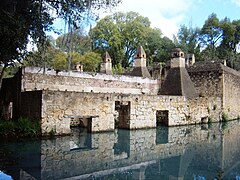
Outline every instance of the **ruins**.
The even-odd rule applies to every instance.
[[[195,62],[194,55],[188,56],[186,62],[184,53],[178,48],[174,49],[170,63],[170,69],[165,71],[167,75],[163,82],[161,78],[154,79],[150,74],[146,66],[146,54],[140,46],[135,55],[134,69],[127,75],[116,75],[112,73],[112,67],[111,58],[107,52],[103,56],[100,73],[95,73],[81,72],[84,67],[77,65],[77,71],[65,72],[57,72],[51,69],[44,72],[42,68],[25,67],[21,68],[13,78],[4,79],[1,94],[3,101],[6,117],[16,118],[21,116],[33,119],[40,120],[42,133],[44,135],[53,132],[57,135],[70,134],[70,126],[80,126],[87,127],[89,132],[93,132],[112,131],[116,128],[132,129],[155,128],[160,122],[168,126],[173,126],[221,121],[223,114],[228,116],[229,119],[235,119],[239,118],[240,112],[240,73],[218,62]],[[161,77],[161,74],[156,76]]]

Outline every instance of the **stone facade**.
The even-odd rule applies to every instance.
[[[118,111],[119,117],[118,119],[119,123],[118,128],[132,129],[153,128],[157,126],[157,112],[162,111],[167,112],[168,118],[167,125],[170,126],[201,123],[203,119],[209,117],[211,113],[207,107],[209,101],[206,99],[188,101],[185,97],[181,96],[135,95],[131,95],[98,93],[69,92],[44,90],[42,97],[42,133],[46,134],[52,131],[56,134],[66,134],[70,133],[71,120],[76,125],[82,123],[89,128],[91,132],[106,131],[113,131],[116,127],[114,114]]]
[[[222,115],[224,114],[228,116],[228,119],[237,119],[240,115],[240,106],[238,106],[240,103],[240,99],[237,97],[240,97],[240,79],[239,81],[240,73],[234,70],[219,63],[214,63],[208,62],[210,63],[206,63],[198,64],[188,69],[188,72],[200,97],[204,97],[209,100],[207,105],[208,111],[210,111],[215,122],[217,118],[222,120]]]
[[[6,81],[9,85],[3,87],[1,93],[1,97],[6,96],[3,102],[8,108],[10,103],[13,108],[12,116],[15,117],[25,116],[40,120],[43,134],[53,133],[58,134],[70,134],[70,126],[76,126],[80,125],[88,128],[88,132],[113,131],[116,127],[120,128],[131,129],[154,128],[159,123],[163,123],[169,126],[183,125],[221,121],[223,116],[228,116],[229,119],[235,119],[239,117],[240,107],[240,87],[239,72],[229,68],[219,63],[196,63],[185,70],[184,55],[180,49],[175,49],[172,55],[172,67],[168,72],[167,77],[161,88],[160,81],[143,76],[139,77],[123,75],[118,75],[78,72],[57,72],[52,70],[44,71],[38,68],[25,68],[19,71],[14,78]],[[136,53],[136,57],[139,61],[138,68],[144,68],[144,71],[148,71],[145,65],[146,55],[141,47]],[[13,83],[17,91],[5,87],[13,87]],[[30,104],[35,101],[34,105]]]

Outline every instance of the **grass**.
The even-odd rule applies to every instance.
[[[12,137],[16,138],[25,137],[36,137],[40,136],[41,132],[41,130],[40,123],[37,121],[32,121],[27,118],[20,118],[17,120],[7,120],[9,121],[0,120],[0,137]]]

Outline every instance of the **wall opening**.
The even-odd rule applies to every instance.
[[[70,126],[72,128],[77,127],[81,129],[82,128],[88,129],[86,130],[91,133],[93,131],[92,128],[93,128],[92,125],[93,119],[98,118],[98,116],[71,116],[70,119],[71,117]]]
[[[115,128],[131,129],[130,128],[130,109],[131,105],[130,101],[115,101],[115,111],[117,112],[115,118]]]
[[[156,125],[159,126],[163,126],[161,125],[168,126],[169,124],[169,111],[167,110],[157,110],[156,113]]]

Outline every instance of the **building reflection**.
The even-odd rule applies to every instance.
[[[43,140],[35,145],[35,150],[31,151],[30,144],[26,145],[25,149],[18,149],[18,154],[14,157],[18,159],[18,173],[13,173],[13,179],[27,179],[31,178],[40,179],[99,179],[103,178],[112,179],[167,179],[171,180],[190,179],[211,179],[218,178],[229,179],[238,177],[240,174],[240,163],[239,159],[240,151],[240,133],[238,120],[224,125],[220,124],[172,127],[167,128],[161,127],[156,129],[136,130],[117,130],[114,132],[88,134],[86,130],[73,129],[73,136],[59,137],[49,140]]]

